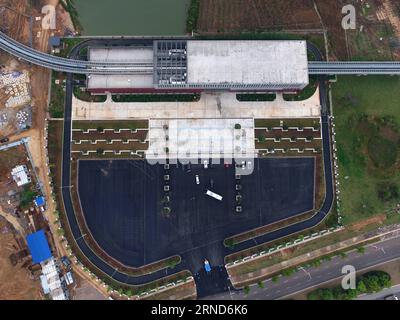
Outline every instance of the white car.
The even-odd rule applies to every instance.
[[[196,175],[195,178],[197,186],[198,185],[200,184],[199,175]]]
[[[207,169],[208,167],[208,160],[204,160],[204,168]]]

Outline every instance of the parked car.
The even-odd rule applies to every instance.
[[[197,186],[198,185],[200,184],[199,175],[196,175],[195,178]]]
[[[393,295],[389,295],[384,298],[386,300],[399,300],[399,297],[395,294],[391,294]]]
[[[9,138],[5,137],[0,139],[0,143],[5,143],[9,141]]]
[[[204,160],[203,164],[204,162],[204,168],[207,169],[208,167],[208,160]]]

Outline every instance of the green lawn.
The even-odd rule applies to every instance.
[[[378,214],[384,213],[400,217],[400,214],[393,213],[395,204],[399,203],[400,173],[398,169],[400,161],[399,151],[400,131],[400,78],[379,76],[365,77],[341,76],[332,88],[334,113],[340,177],[341,212],[344,217],[344,224],[349,223]]]

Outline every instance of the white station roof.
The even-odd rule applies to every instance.
[[[237,41],[233,40],[209,41],[197,40],[187,42],[187,64],[188,62],[187,80],[188,84],[218,84],[225,83],[242,85],[263,84],[304,86],[308,84],[308,62],[306,45],[306,41],[269,41],[261,40]]]

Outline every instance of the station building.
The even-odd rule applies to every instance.
[[[219,91],[223,90],[239,92],[243,91],[260,92],[297,92],[309,84],[307,50],[305,41],[228,40],[154,40],[150,46],[141,46],[94,48],[89,49],[88,57],[89,61],[118,63],[127,62],[138,67],[132,74],[109,75],[92,74],[88,76],[87,88],[93,94],[103,94],[107,92],[115,94],[142,93],[173,93],[184,92]]]

